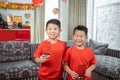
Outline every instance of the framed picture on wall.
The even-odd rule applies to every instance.
[[[7,21],[8,23],[12,23],[13,21],[13,17],[10,13],[8,16],[7,14]]]
[[[19,23],[23,22],[22,21],[22,16],[14,16],[14,22]]]

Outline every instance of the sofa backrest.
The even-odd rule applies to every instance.
[[[69,49],[71,47],[75,45],[74,44],[73,40],[69,40],[64,42],[66,43],[66,44]],[[90,46],[89,42],[86,41],[84,45],[88,47]]]
[[[36,50],[39,44],[40,43],[30,43],[30,46],[32,47],[30,47],[31,59],[34,60],[34,53]]]
[[[30,46],[29,42],[25,41],[9,41],[5,42],[0,42],[0,62],[6,62],[10,61],[23,60],[30,59]]]

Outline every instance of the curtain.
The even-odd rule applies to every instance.
[[[72,38],[72,32],[74,27],[78,25],[86,25],[86,0],[69,0],[69,15],[68,24],[69,22],[68,26],[69,26],[68,31],[69,35],[68,33],[68,39],[71,40]]]
[[[44,5],[41,5],[40,8],[35,8],[35,17],[34,26],[31,30],[31,42],[37,43],[41,42],[44,38],[44,28],[45,18],[45,14],[44,16],[45,12],[45,8]]]

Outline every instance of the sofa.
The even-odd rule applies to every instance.
[[[35,51],[32,51],[32,47],[30,43],[26,41],[9,41],[5,42],[0,42],[0,80],[38,80],[37,74],[39,67],[34,61],[33,58],[33,52]]]
[[[96,55],[97,61],[96,69],[92,72],[92,80],[120,80],[120,50],[115,50],[108,48],[105,54],[103,55]]]
[[[33,54],[39,44],[37,43],[30,43],[26,41],[9,41],[7,42],[0,42],[0,80],[38,80],[38,79],[37,75],[38,71],[40,65],[36,64],[34,60]],[[120,80],[120,50],[110,49],[108,44],[94,41],[95,40],[90,39],[89,41],[84,44],[89,47],[94,51],[97,61],[96,69],[92,72],[92,80]],[[66,42],[68,48],[72,46],[73,46],[73,42],[71,41],[66,41]],[[66,74],[65,70],[63,76],[64,80],[66,80],[67,72]]]

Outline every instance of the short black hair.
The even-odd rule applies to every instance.
[[[73,35],[74,35],[76,30],[80,30],[85,32],[85,33],[87,37],[88,29],[86,26],[82,25],[79,25],[75,27],[73,31]]]
[[[46,29],[48,25],[48,24],[52,23],[58,25],[58,26],[61,30],[61,22],[57,19],[52,19],[48,20],[46,24]]]

